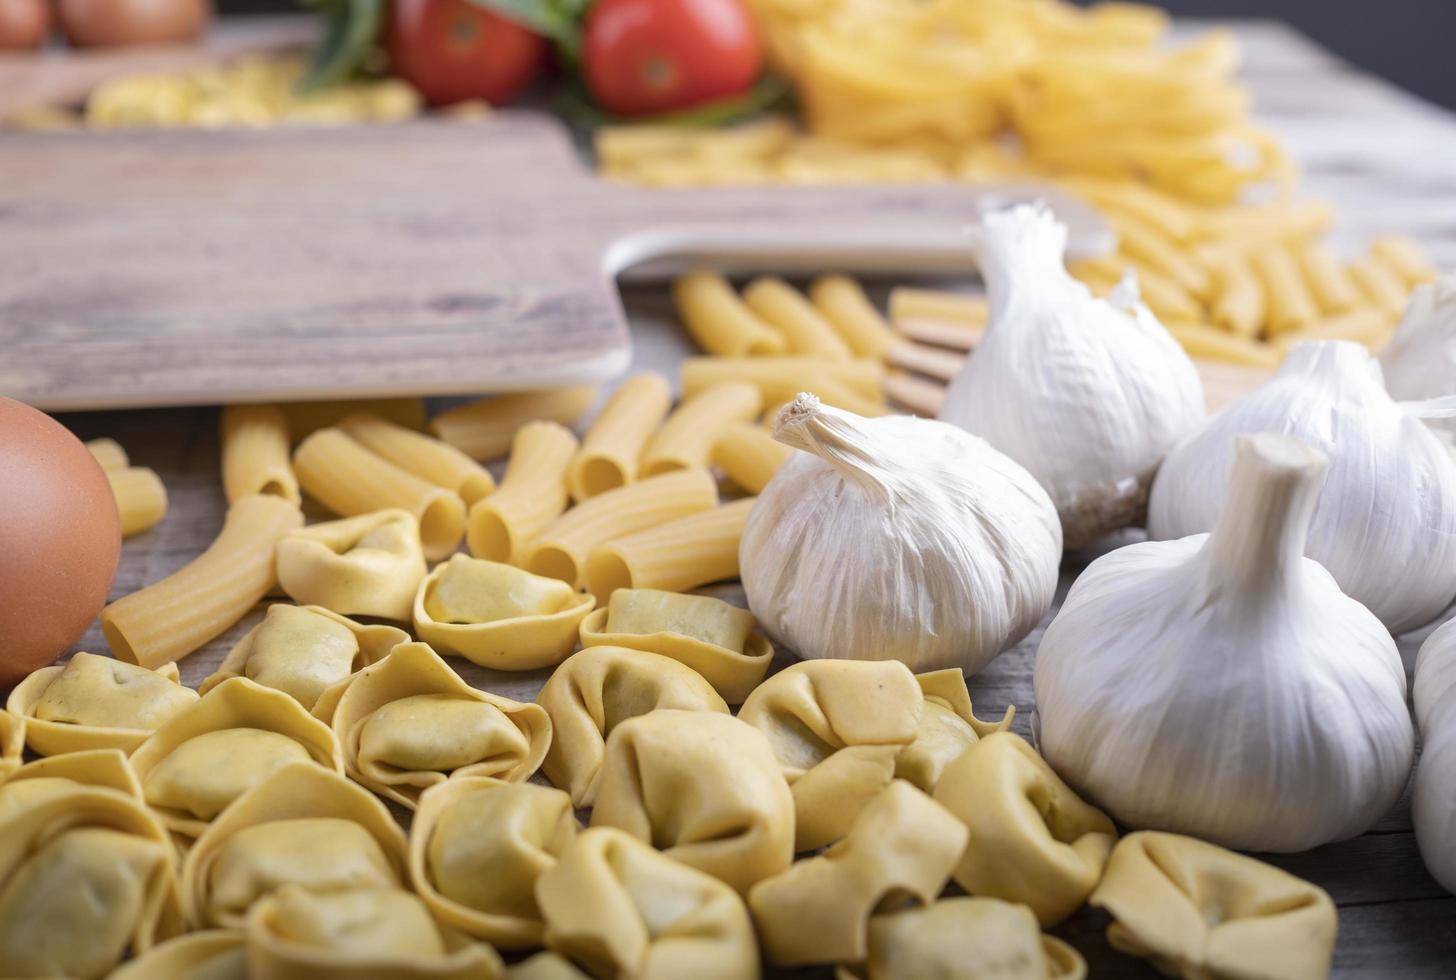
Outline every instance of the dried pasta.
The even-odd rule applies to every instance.
[[[645,478],[677,470],[707,467],[716,438],[728,424],[750,420],[757,417],[763,407],[763,401],[758,391],[751,385],[740,382],[731,382],[708,388],[684,400],[647,444],[642,456],[641,473]]]
[[[486,469],[455,447],[419,432],[366,413],[353,413],[340,421],[338,428],[369,450],[415,476],[437,486],[455,492],[469,505],[495,490],[495,481]]]
[[[575,588],[580,586],[587,559],[593,549],[611,539],[634,533],[679,517],[712,509],[718,502],[716,482],[707,470],[695,468],[655,476],[596,496],[567,512],[547,526],[522,554],[520,564],[533,573],[562,580]]]
[[[108,605],[101,613],[101,627],[114,655],[123,660],[152,669],[184,657],[226,630],[262,599],[275,584],[275,543],[304,522],[297,506],[280,497],[257,495],[241,499],[229,508],[221,532],[204,553],[176,573]]]
[[[568,504],[567,470],[578,448],[576,437],[562,425],[546,420],[521,425],[513,440],[510,459],[500,486],[494,493],[471,506],[468,516],[467,546],[472,556],[489,560],[519,562],[525,546],[564,511]]]
[[[430,421],[430,429],[437,437],[454,446],[475,460],[488,461],[502,457],[511,448],[518,429],[529,422],[546,420],[565,425],[574,424],[596,401],[597,390],[593,385],[516,393],[480,400],[446,411]]]
[[[411,616],[414,598],[427,570],[416,517],[406,510],[390,509],[301,528],[286,535],[277,545],[276,560],[278,583],[286,594],[302,605],[317,605],[346,616],[363,615],[408,622]]]
[[[1349,274],[1368,302],[1373,304],[1393,317],[1399,317],[1403,312],[1409,297],[1408,286],[1395,271],[1374,253],[1350,263],[1348,267]]]
[[[734,423],[725,428],[712,447],[711,462],[725,473],[734,484],[751,494],[760,493],[778,469],[792,455],[793,449],[778,442],[763,428],[749,423]]]
[[[750,282],[743,291],[743,300],[749,308],[784,337],[791,353],[837,361],[848,360],[852,354],[849,347],[829,322],[804,296],[782,279],[772,276],[764,276]]]
[[[116,440],[109,438],[101,438],[85,442],[87,449],[104,470],[123,469],[129,467],[129,457],[125,450]]]
[[[1231,255],[1224,258],[1215,268],[1213,275],[1214,294],[1210,306],[1210,316],[1214,323],[1238,337],[1253,338],[1263,329],[1266,317],[1266,296],[1263,286],[1243,256]]]
[[[723,276],[708,272],[694,272],[680,278],[673,283],[673,297],[679,314],[688,332],[700,348],[712,354],[731,357],[783,354],[788,348],[783,336],[761,320],[739,297]]]
[[[1372,255],[1386,264],[1401,277],[1408,288],[1435,279],[1435,269],[1418,244],[1410,238],[1399,236],[1384,236],[1373,241],[1370,247]]]
[[[123,537],[130,537],[152,528],[165,517],[168,505],[166,488],[154,470],[143,466],[104,469],[117,505]]]
[[[394,508],[405,509],[417,517],[425,557],[434,561],[454,552],[464,533],[467,509],[458,494],[423,480],[374,453],[336,427],[317,431],[300,444],[294,455],[294,466],[304,491],[337,514],[348,517]]]
[[[814,280],[809,291],[811,301],[856,357],[882,357],[892,338],[889,326],[855,280],[843,275],[827,275]]]
[[[1268,329],[1273,335],[1299,329],[1319,318],[1318,308],[1293,256],[1286,248],[1276,247],[1257,254],[1254,259],[1254,268],[1265,286],[1268,308]]]
[[[588,556],[584,576],[586,590],[604,602],[618,589],[652,589],[683,591],[739,576],[738,547],[754,498],[746,498],[613,539],[593,550]]]
[[[670,388],[665,378],[654,372],[644,372],[627,379],[611,397],[585,436],[580,449],[572,460],[568,475],[568,481],[573,498],[580,501],[632,482],[637,478],[639,458],[653,433],[668,415],[672,400]]]
[[[289,453],[291,445],[287,418],[282,409],[269,405],[226,406],[222,411],[220,426],[222,449],[222,477],[225,496],[229,503],[253,494],[275,494],[298,505],[301,501],[298,482],[290,464]]]
[[[682,398],[688,399],[714,386],[734,382],[746,382],[758,388],[766,405],[789,401],[799,392],[821,380],[832,380],[868,399],[878,399],[886,371],[880,361],[862,358],[840,363],[805,357],[702,357],[685,358],[680,367]]]
[[[1346,268],[1325,248],[1316,244],[1308,244],[1299,250],[1298,255],[1305,280],[1321,312],[1328,317],[1347,313],[1361,303],[1359,293]]]
[[[153,980],[164,977],[180,980],[249,980],[244,934],[237,930],[204,930],[175,937],[128,961],[108,976],[107,980]]]
[[[980,296],[909,287],[897,287],[891,291],[889,299],[889,313],[891,321],[897,325],[905,321],[924,320],[974,327],[984,326],[989,318],[988,302],[984,296]]]

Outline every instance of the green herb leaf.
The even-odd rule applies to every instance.
[[[309,70],[300,84],[300,91],[309,92],[344,81],[356,73],[377,42],[381,29],[385,0],[304,0],[306,5],[318,8],[325,18],[325,31],[313,54]]]
[[[575,50],[580,31],[580,21],[591,0],[468,0],[468,2],[488,9],[534,32]]]
[[[558,112],[577,125],[590,128],[609,125],[642,124],[708,128],[738,122],[771,110],[790,108],[792,101],[792,88],[777,76],[764,75],[751,88],[742,94],[679,110],[652,115],[624,117],[606,112],[593,104],[581,83],[564,86],[558,96]]]

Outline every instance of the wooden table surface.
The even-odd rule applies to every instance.
[[[1379,81],[1353,71],[1288,28],[1262,21],[1237,24],[1245,53],[1245,73],[1255,93],[1257,112],[1290,146],[1305,168],[1305,193],[1334,201],[1341,216],[1333,243],[1352,252],[1371,236],[1383,232],[1409,233],[1422,241],[1445,268],[1456,265],[1456,119]],[[1427,875],[1414,844],[1407,798],[1367,835],[1302,854],[1273,857],[1273,862],[1326,888],[1341,909],[1334,975],[1343,980],[1456,976],[1456,902]],[[61,418],[83,438],[111,436],[121,441],[136,462],[159,471],[173,501],[167,519],[154,530],[126,542],[112,599],[166,576],[202,551],[219,529],[224,507],[219,480],[215,409],[74,413]],[[673,323],[669,305],[661,292],[631,290],[625,295],[636,341],[635,366],[671,373],[691,348]],[[1026,735],[1032,706],[1031,670],[1040,630],[971,680],[972,695],[982,715],[998,714],[1007,702],[1018,706],[1017,730]],[[1111,951],[1103,938],[1107,916],[1085,909],[1056,931],[1084,952],[1093,977],[1156,977],[1147,965]],[[184,681],[195,685],[211,672],[232,643],[258,619],[256,613],[180,665]],[[515,697],[532,697],[544,676],[495,674],[455,660],[470,681]],[[1401,639],[1408,671],[1424,631]],[[105,652],[99,629],[92,628],[77,648]],[[1063,577],[1063,594],[1079,567],[1069,563]],[[812,970],[784,975],[817,976]]]

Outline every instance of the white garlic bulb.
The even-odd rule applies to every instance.
[[[1456,598],[1456,458],[1421,421],[1419,416],[1441,411],[1439,403],[1400,404],[1391,399],[1383,385],[1379,365],[1363,346],[1341,340],[1296,345],[1275,378],[1213,416],[1204,428],[1169,454],[1154,482],[1149,506],[1148,533],[1155,539],[1179,538],[1212,529],[1223,502],[1236,435],[1272,431],[1295,437],[1327,454],[1331,462],[1309,534],[1308,555],[1328,569],[1345,593],[1370,608],[1392,632],[1399,633],[1429,623]]]
[[[1422,750],[1416,773],[1412,803],[1412,813],[1416,839],[1425,864],[1432,875],[1446,890],[1456,893],[1456,619],[1432,633],[1422,646],[1417,657],[1412,689],[1416,718],[1422,735]]]
[[[1393,338],[1379,356],[1389,394],[1398,399],[1414,401],[1456,395],[1456,274],[1447,274],[1433,283],[1420,285],[1413,291],[1410,301]],[[1428,419],[1429,426],[1456,442],[1456,418]]]
[[[1236,849],[1293,852],[1362,833],[1389,810],[1405,786],[1415,748],[1402,663],[1392,637],[1368,610],[1342,593],[1326,569],[1302,555],[1326,460],[1323,454],[1285,436],[1238,436],[1226,503],[1212,534],[1127,546],[1095,561],[1076,582],[1042,640],[1034,669],[1037,738],[1042,753],[1062,777],[1127,827],[1181,832]]]
[[[899,416],[864,418],[821,404],[815,396],[801,393],[777,418],[774,438],[799,450],[776,473],[753,505],[740,542],[740,574],[750,607],[771,636],[805,658],[898,659],[918,671],[955,666],[974,672],[1026,635],[1042,619],[1054,598],[1062,545],[1060,525],[1048,495],[1025,470],[978,438],[938,421]]]
[[[1066,547],[1078,548],[1109,532],[1142,521],[1152,476],[1169,449],[1198,426],[1205,413],[1201,382],[1191,359],[1139,300],[1131,279],[1119,287],[1109,301],[1095,298],[1062,265],[1068,230],[1042,207],[1023,205],[986,215],[977,233],[981,270],[989,291],[990,321],[986,335],[949,387],[939,418],[982,437],[1028,469],[1052,497],[1063,524]]]

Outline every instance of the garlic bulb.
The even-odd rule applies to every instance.
[[[1392,340],[1380,354],[1387,389],[1393,397],[1405,400],[1423,400],[1456,394],[1456,273],[1446,275],[1433,283],[1420,285],[1413,292],[1408,306]],[[1430,427],[1456,441],[1456,419],[1429,419]]]
[[[1235,438],[1240,433],[1277,432],[1296,437],[1330,456],[1330,466],[1310,530],[1307,555],[1326,567],[1346,594],[1364,604],[1396,634],[1431,622],[1456,596],[1456,458],[1419,419],[1456,407],[1456,398],[1410,405],[1393,402],[1383,385],[1379,365],[1363,346],[1340,340],[1296,345],[1274,379],[1227,407],[1169,455],[1153,484],[1147,530],[1154,539],[1178,538],[1212,529],[1224,499]]]
[[[1456,619],[1430,634],[1417,655],[1412,689],[1416,718],[1421,731],[1423,747],[1415,777],[1412,810],[1416,840],[1428,870],[1444,888],[1456,894],[1456,787]]]
[[[775,439],[799,450],[777,472],[752,507],[740,544],[741,579],[751,608],[770,635],[805,658],[898,659],[917,671],[953,666],[975,671],[1025,636],[1044,616],[1055,594],[1062,541],[1055,509],[1046,493],[1024,469],[976,437],[937,421],[898,416],[867,419],[822,404],[813,395],[801,394],[777,417]]]
[[[982,437],[1028,469],[1050,494],[1061,518],[1067,547],[1074,548],[1142,519],[1152,476],[1168,450],[1197,427],[1204,415],[1202,385],[1191,359],[1139,300],[1134,282],[1125,281],[1108,301],[1096,298],[1062,266],[1068,230],[1041,207],[1023,205],[987,215],[977,234],[980,265],[989,293],[990,326],[982,342],[949,387],[940,418]]]
[[[1127,827],[1181,832],[1236,849],[1292,852],[1360,834],[1388,811],[1404,789],[1414,750],[1402,662],[1390,634],[1367,609],[1343,594],[1327,570],[1302,555],[1326,460],[1321,453],[1287,437],[1267,434],[1237,438],[1226,504],[1211,534],[1124,547],[1095,561],[1079,578],[1041,641],[1034,672],[1039,748],[1060,776]]]

